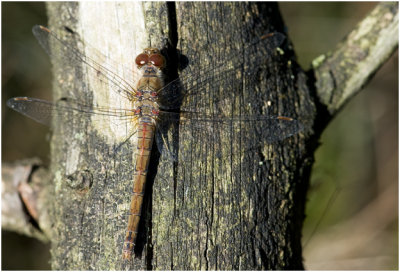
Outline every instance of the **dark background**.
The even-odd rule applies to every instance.
[[[316,156],[308,199],[306,220],[303,235],[305,265],[307,269],[398,269],[398,124],[398,53],[396,53],[377,73],[363,91],[354,98],[332,122],[323,134]],[[2,9],[2,162],[10,162],[25,158],[40,157],[45,163],[49,163],[49,130],[41,125],[5,107],[5,100],[15,96],[30,96],[51,100],[51,75],[49,59],[33,36],[31,30],[33,25],[38,24],[47,25],[44,3],[3,3]],[[312,60],[322,54],[334,49],[335,45],[356,26],[359,21],[373,9],[376,4],[372,2],[340,3],[287,3],[280,3],[281,11],[288,28],[289,36],[293,43],[300,63],[304,69],[308,69]],[[49,269],[49,246],[14,233],[2,231],[2,269]]]

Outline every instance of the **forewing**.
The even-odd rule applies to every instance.
[[[207,89],[209,100],[216,104],[221,98],[218,89],[222,86],[229,87],[233,80],[240,80],[241,72],[251,73],[258,70],[261,65],[267,64],[276,51],[277,47],[279,47],[285,39],[284,35],[278,32],[274,32],[261,36],[252,42],[242,50],[232,52],[226,56],[219,58],[214,58],[208,65],[204,65],[200,67],[191,64],[189,59],[189,64],[185,71],[185,75],[169,83],[159,91],[160,106],[165,109],[178,109],[190,111],[194,108],[182,105],[183,99],[198,100],[200,96],[204,96]]]
[[[102,84],[107,83],[113,91],[129,100],[133,99],[135,84],[134,82],[130,82],[116,74],[109,68],[104,65],[102,65],[88,56],[77,47],[79,42],[83,47],[83,42],[75,39],[77,44],[71,44],[71,42],[64,40],[57,36],[50,30],[44,26],[36,25],[32,30],[34,35],[49,56],[55,59],[61,59],[65,63],[70,63],[72,62],[80,65],[83,64],[88,68],[88,72],[92,77],[94,79],[99,80]],[[94,54],[98,56],[100,54]]]

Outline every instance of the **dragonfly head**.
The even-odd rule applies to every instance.
[[[136,65],[140,68],[145,65],[152,65],[160,69],[162,69],[165,65],[165,60],[158,49],[156,48],[145,48],[142,53],[137,56],[135,60]]]

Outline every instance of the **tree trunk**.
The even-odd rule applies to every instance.
[[[121,269],[123,265],[133,269],[302,269],[300,240],[307,178],[300,180],[300,173],[309,172],[311,159],[305,153],[304,136],[287,140],[282,143],[267,146],[257,154],[253,152],[242,157],[229,159],[229,149],[223,147],[222,158],[228,158],[229,168],[211,152],[196,162],[183,160],[176,163],[155,159],[151,161],[145,199],[134,260],[129,265],[121,260],[121,250],[126,224],[126,215],[132,186],[133,148],[129,142],[115,149],[124,139],[116,135],[99,135],[111,133],[107,124],[101,124],[100,129],[92,128],[89,120],[79,120],[72,128],[59,123],[54,135],[52,147],[57,200],[54,206],[55,229],[52,251],[54,269]],[[132,67],[133,58],[147,45],[162,47],[165,38],[174,47],[178,41],[178,47],[189,61],[189,67],[180,73],[181,78],[190,75],[191,70],[226,53],[221,48],[241,48],[259,36],[274,31],[284,31],[276,5],[235,4],[163,4],[159,3],[141,4],[82,4],[49,4],[50,28],[59,31],[59,36],[69,36],[61,27],[66,26],[81,35],[82,39],[108,57],[115,52],[113,59]],[[277,105],[275,114],[295,116],[303,114],[312,115],[312,106],[304,88],[295,89],[296,81],[305,84],[304,74],[300,74],[295,66],[271,63],[271,71],[260,71],[260,77],[269,79],[250,87],[256,95],[248,95],[249,102],[260,103],[256,97]],[[56,89],[55,99],[66,96],[88,101],[106,99],[100,96],[102,86],[97,86],[85,81],[85,69],[78,70],[69,60],[60,64],[53,56],[56,85],[62,87]],[[191,141],[183,131],[179,137],[194,149],[196,155],[209,146]],[[289,60],[294,54],[289,50],[283,53]],[[265,83],[277,93],[266,93]]]
[[[231,138],[220,137],[220,145],[202,140],[202,133],[194,131],[179,131],[182,159],[172,163],[158,154],[152,155],[135,256],[130,262],[123,261],[121,255],[132,188],[134,141],[128,140],[126,129],[121,132],[113,128],[112,124],[91,122],[91,118],[56,122],[52,143],[53,194],[46,200],[52,225],[40,226],[52,242],[52,268],[66,270],[95,270],[148,269],[167,270],[302,269],[301,235],[308,182],[318,137],[333,113],[319,80],[326,66],[315,65],[315,77],[304,72],[297,64],[290,43],[286,40],[257,74],[243,76],[232,74],[232,85],[237,77],[243,79],[237,85],[244,96],[228,109],[236,114],[245,105],[251,105],[264,112],[266,107],[274,115],[285,115],[294,117],[302,122],[304,129],[299,135],[256,149],[246,150],[246,142],[241,146],[230,145]],[[88,52],[94,47],[102,53],[87,56],[108,64],[125,78],[131,78],[124,67],[132,67],[136,55],[147,46],[163,48],[168,60],[167,83],[178,72],[180,78],[192,75],[197,67],[213,66],[214,60],[230,56],[229,51],[244,47],[261,36],[273,32],[286,32],[277,4],[237,3],[109,3],[49,3],[48,8],[50,20],[49,27],[65,40]],[[107,85],[93,82],[85,66],[61,57],[54,57],[54,101],[64,97],[72,97],[88,103],[110,101],[110,105],[121,102],[107,95]],[[397,10],[388,4],[381,7],[385,12],[397,18]],[[78,33],[85,43],[70,37],[72,32]],[[351,96],[348,92],[337,105],[341,106]],[[207,100],[207,82],[201,90]],[[221,85],[221,100],[227,95]],[[189,151],[193,154],[203,154],[200,158],[188,155]],[[257,139],[265,128],[260,128],[259,134],[250,139]],[[381,64],[389,54],[381,58]]]

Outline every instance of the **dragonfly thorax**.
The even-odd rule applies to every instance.
[[[138,90],[137,90],[135,94],[135,98],[137,101],[148,100],[152,101],[156,101],[158,96],[157,91],[153,90],[149,90],[145,89],[146,90],[140,89]]]
[[[140,117],[144,116],[153,117],[153,118],[158,116],[159,112],[159,106],[157,103],[157,97],[155,92],[150,90],[145,90],[137,93],[138,99],[133,103],[132,107],[135,115]]]

